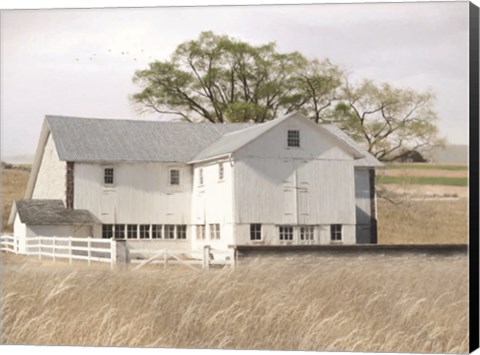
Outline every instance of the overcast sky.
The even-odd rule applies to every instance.
[[[225,34],[256,44],[275,41],[280,52],[300,51],[308,57],[327,58],[349,71],[353,80],[368,78],[421,91],[431,89],[438,95],[435,106],[440,118],[440,130],[450,144],[468,144],[468,2],[442,3],[337,4],[278,6],[169,8],[65,10],[14,10],[1,12],[1,121],[2,155],[6,158],[13,155],[32,155],[35,149],[45,114],[57,114],[86,117],[156,119],[155,115],[138,115],[128,97],[138,89],[130,82],[135,70],[143,69],[154,59],[167,59],[180,42],[197,38],[201,31],[212,31],[217,34]]]

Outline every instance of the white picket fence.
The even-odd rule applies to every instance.
[[[58,259],[68,259],[71,264],[73,260],[84,260],[90,265],[92,261],[99,262],[110,263],[112,268],[115,264],[116,259],[115,252],[115,242],[110,239],[86,238],[60,237],[43,237],[21,238],[11,235],[2,235],[0,238],[0,251],[31,256],[37,256],[40,260],[44,258],[49,258],[54,261]]]
[[[115,239],[59,237],[38,237],[22,238],[12,235],[2,234],[0,238],[0,251],[37,257],[41,260],[48,259],[55,261],[59,259],[68,259],[70,264],[75,260],[87,261],[90,266],[92,261],[110,263],[112,269],[117,262],[117,248]],[[128,250],[128,262],[138,264],[137,268],[152,263],[163,263],[164,267],[170,264],[181,264],[194,269],[202,268],[207,269],[216,265],[226,265],[235,266],[235,258],[233,252],[228,250],[217,250],[205,245],[204,249],[192,250],[181,249],[177,250],[169,249],[151,249],[147,250],[135,249]]]

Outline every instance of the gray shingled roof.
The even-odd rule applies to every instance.
[[[191,161],[199,161],[210,158],[224,155],[235,151],[252,141],[276,125],[288,118],[290,116],[284,116],[284,117],[272,120],[262,124],[258,124],[236,131],[226,134],[215,142],[210,145],[196,155]]]
[[[248,127],[252,124],[228,124],[168,122],[106,119],[94,119],[59,116],[47,116],[46,120],[54,140],[60,160],[67,161],[100,161],[111,162],[126,161],[149,162],[188,162],[200,151],[227,133]]]
[[[39,200],[34,199],[30,200],[19,200],[14,202],[21,222],[30,225],[54,225],[77,224],[101,224],[101,221],[96,218],[89,210],[84,210],[66,209],[62,200]]]
[[[336,126],[332,124],[322,124],[322,128],[323,127],[342,140],[350,146],[358,151],[366,157],[360,159],[356,159],[354,163],[355,167],[384,167],[384,164],[379,161],[364,148],[356,142],[342,130]]]
[[[223,155],[233,152],[261,135],[270,129],[296,113],[261,124],[245,123],[228,124],[168,122],[150,121],[83,118],[62,116],[46,116],[47,123],[53,137],[60,160],[67,161],[85,161],[108,162],[133,161],[140,162],[183,162],[198,161]],[[321,125],[337,138],[344,142],[358,154],[366,156],[355,161],[355,166],[376,167],[384,166],[362,147],[336,126],[332,125]]]

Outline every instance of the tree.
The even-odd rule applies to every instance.
[[[343,99],[336,105],[334,113],[334,121],[355,140],[365,143],[369,152],[379,160],[390,161],[399,159],[413,151],[418,151],[425,147],[444,143],[439,137],[439,133],[436,124],[438,117],[433,109],[434,95],[430,92],[419,92],[409,89],[396,88],[386,83],[377,84],[367,79],[356,86],[352,86],[347,79],[342,91]]]
[[[169,61],[157,61],[150,64],[148,69],[136,72],[133,79],[143,90],[133,95],[133,99],[141,109],[152,110],[162,114],[174,115],[189,121],[207,120],[213,122],[242,122],[246,121],[263,122],[293,111],[301,111],[309,115],[311,112],[318,123],[321,113],[330,105],[333,98],[332,91],[340,86],[340,70],[328,61],[308,60],[298,52],[286,53],[278,53],[274,43],[256,46],[225,36],[219,36],[209,32],[203,32],[198,39],[179,44]]]
[[[142,89],[131,97],[140,110],[148,110],[181,118],[191,122],[207,121],[214,122],[262,122],[296,111],[301,112],[317,123],[335,123],[355,140],[365,144],[369,152],[381,160],[395,160],[424,147],[442,143],[438,136],[437,122],[438,118],[433,109],[434,95],[429,92],[417,92],[413,90],[396,88],[386,83],[379,84],[366,80],[357,85],[350,85],[342,69],[328,60],[308,59],[298,52],[279,53],[274,42],[256,46],[224,35],[220,36],[210,32],[202,32],[198,39],[185,42],[178,46],[169,60],[152,62],[147,69],[136,72],[132,80]]]

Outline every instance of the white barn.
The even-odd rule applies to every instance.
[[[46,116],[42,130],[24,200],[18,201],[13,205],[9,222],[14,224],[14,234],[26,238],[37,235],[67,235],[122,239],[155,247],[196,248],[206,244],[221,249],[231,246],[376,243],[375,168],[383,165],[334,125],[317,125],[301,114],[295,113],[261,124],[219,124],[97,119],[56,116]]]

